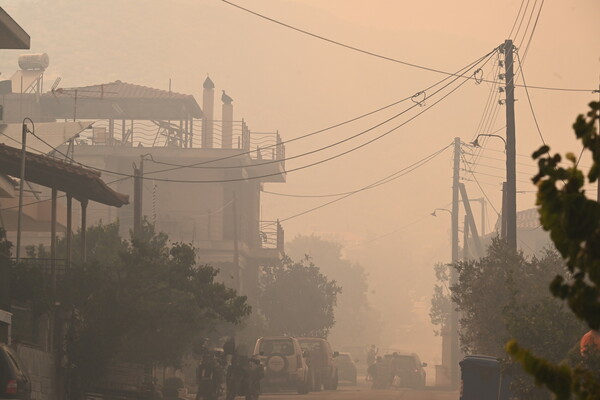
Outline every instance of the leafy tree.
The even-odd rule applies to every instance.
[[[511,338],[516,338],[547,358],[557,362],[565,358],[584,332],[586,327],[573,316],[565,305],[547,295],[545,291],[547,281],[553,276],[565,270],[564,262],[556,252],[548,250],[538,258],[526,259],[523,254],[510,249],[505,241],[495,238],[489,247],[486,256],[478,260],[461,261],[456,264],[458,275],[458,282],[451,287],[452,299],[460,311],[460,338],[463,348],[467,354],[486,354],[501,358],[505,356],[504,344]],[[536,388],[532,379],[526,375],[518,365],[512,365],[509,358],[505,364],[513,379],[513,391],[519,398],[536,399],[548,399],[549,393]]]
[[[367,343],[378,343],[381,326],[378,313],[370,306],[367,297],[369,287],[364,267],[342,257],[342,244],[324,239],[315,235],[298,235],[293,240],[286,244],[286,253],[293,259],[301,259],[307,256],[318,266],[322,274],[335,281],[343,290],[337,296],[335,311],[335,325],[329,334],[329,339],[336,346],[363,346]],[[347,334],[352,331],[352,335]]]
[[[572,312],[592,329],[596,330],[600,329],[600,203],[587,198],[583,189],[586,179],[583,172],[579,170],[577,157],[572,153],[567,153],[566,158],[573,164],[567,168],[559,166],[562,158],[559,154],[550,155],[548,146],[543,146],[532,155],[538,160],[539,172],[533,179],[538,188],[537,199],[542,227],[550,233],[551,238],[560,254],[567,264],[568,273],[557,275],[549,286],[553,296],[566,301]],[[526,371],[535,377],[537,383],[544,385],[560,399],[568,399],[573,395],[580,399],[600,399],[600,381],[592,368],[583,364],[573,368],[564,363],[558,364],[539,356],[539,352],[527,349],[520,340],[511,340],[506,347],[508,352],[521,363]],[[577,139],[581,140],[583,147],[592,153],[593,164],[587,174],[587,181],[592,183],[597,181],[600,173],[600,136],[595,126],[600,110],[600,102],[590,102],[590,110],[586,116],[580,114],[573,125]]]
[[[85,264],[74,264],[59,281],[56,295],[67,324],[66,357],[71,381],[84,386],[101,376],[104,369],[114,360],[147,364],[178,365],[183,355],[190,351],[196,339],[223,321],[235,324],[251,312],[245,297],[237,296],[235,291],[214,280],[217,271],[209,266],[196,264],[195,250],[189,244],[169,243],[167,235],[155,232],[153,226],[145,222],[139,239],[126,241],[119,237],[118,223],[90,227],[87,233],[89,239],[88,260]],[[64,238],[58,242],[58,254],[64,256],[65,244]],[[78,233],[73,241],[77,243],[81,239]]]
[[[429,312],[430,319],[433,325],[440,328],[434,331],[437,336],[441,335],[443,330],[448,326],[450,315],[452,308],[451,294],[449,288],[449,265],[441,263],[437,263],[434,267],[437,282],[434,286],[434,292],[431,301],[430,314]]]
[[[294,336],[315,336],[326,337],[330,329],[335,325],[334,310],[338,294],[342,291],[335,281],[331,281],[307,258],[297,263],[286,257],[279,265],[264,268],[262,276],[260,277],[261,291],[258,301],[259,307],[265,318],[268,331],[272,334],[282,334]]]

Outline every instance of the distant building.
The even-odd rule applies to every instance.
[[[199,262],[211,264],[221,269],[220,279],[253,299],[256,293],[259,267],[278,261],[283,251],[283,229],[276,219],[263,220],[261,213],[260,193],[265,182],[285,182],[285,149],[278,132],[252,132],[244,120],[233,120],[233,98],[222,92],[221,120],[215,119],[215,85],[209,77],[204,81],[202,109],[193,96],[119,81],[82,87],[60,88],[57,81],[48,91],[40,92],[41,84],[37,85],[34,79],[44,74],[27,73],[23,68],[13,76],[13,82],[21,82],[21,76],[27,76],[22,86],[13,83],[13,90],[0,98],[6,110],[5,122],[18,123],[27,109],[36,121],[74,123],[81,127],[80,131],[70,137],[52,142],[58,149],[57,156],[66,155],[77,162],[99,169],[116,190],[133,196],[133,170],[143,168],[142,213],[160,231],[166,232],[172,240],[193,244],[198,250]],[[128,237],[133,225],[133,203],[118,210],[95,204],[89,208],[89,223],[120,221],[123,236]]]

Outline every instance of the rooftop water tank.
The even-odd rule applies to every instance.
[[[22,70],[45,70],[49,65],[49,56],[45,53],[41,53],[37,54],[26,54],[19,56],[18,62],[19,66]]]

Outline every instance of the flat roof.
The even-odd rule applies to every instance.
[[[30,37],[24,29],[1,7],[0,8],[0,49],[30,49]]]

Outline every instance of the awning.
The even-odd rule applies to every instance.
[[[1,6],[0,9],[0,49],[30,49],[30,37],[10,16]]]
[[[129,203],[129,196],[115,191],[109,187],[100,177],[100,173],[95,171],[65,162],[48,156],[26,152],[25,180],[69,194],[80,201],[87,199],[111,206],[120,207]],[[0,172],[15,177],[20,177],[21,150],[0,143]]]

